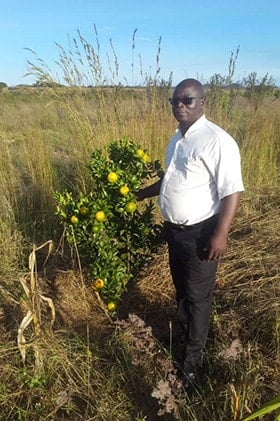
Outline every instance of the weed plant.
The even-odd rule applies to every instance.
[[[0,91],[1,120],[0,125],[1,156],[0,161],[1,182],[0,269],[0,333],[1,377],[0,386],[1,420],[153,420],[160,419],[237,421],[279,394],[279,353],[280,349],[279,296],[279,141],[280,101],[273,89],[260,101],[261,89],[254,89],[254,103],[246,90],[233,90],[231,85],[238,51],[230,57],[228,76],[215,75],[210,79],[207,89],[207,115],[235,136],[241,150],[243,174],[246,191],[243,195],[240,211],[231,233],[229,251],[220,266],[202,387],[193,397],[184,399],[178,392],[179,387],[170,374],[173,353],[181,352],[169,346],[166,351],[158,341],[161,331],[166,331],[175,324],[174,291],[170,281],[165,245],[152,264],[140,275],[137,283],[124,298],[119,309],[119,324],[107,317],[93,292],[86,288],[82,272],[77,269],[77,259],[60,240],[61,231],[55,215],[54,192],[69,189],[75,193],[88,191],[92,186],[87,167],[90,155],[95,148],[104,148],[108,143],[126,136],[142,145],[154,159],[163,160],[166,143],[176,126],[168,102],[172,86],[172,77],[166,81],[160,77],[160,41],[157,49],[154,74],[146,73],[136,66],[136,30],[132,38],[132,79],[136,80],[137,70],[142,78],[140,87],[129,87],[126,80],[120,81],[117,53],[111,40],[111,53],[107,56],[109,75],[105,71],[96,27],[94,47],[78,32],[77,37],[69,41],[69,50],[58,45],[61,80],[55,78],[43,60],[34,55],[35,65],[30,62],[30,70],[37,78],[37,86]],[[27,311],[30,298],[22,289],[19,279],[29,273],[27,261],[34,244],[38,245],[51,239],[56,243],[56,251],[45,264],[45,256],[39,253],[35,269],[40,293],[53,299],[57,317],[52,328],[48,322],[49,314],[45,307],[40,308],[39,332],[35,332],[31,324],[27,327],[26,360],[22,361],[16,342],[19,325]],[[266,415],[266,420],[274,419],[275,415]],[[40,366],[34,363],[40,355]],[[262,84],[271,80],[267,77]]]

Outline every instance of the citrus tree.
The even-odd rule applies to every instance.
[[[98,292],[105,303],[109,311],[115,312],[118,302],[130,281],[134,280],[139,272],[159,243],[161,229],[161,225],[154,223],[154,204],[150,201],[146,203],[137,203],[136,193],[147,178],[160,178],[162,170],[159,161],[152,161],[146,151],[137,144],[123,137],[123,139],[108,144],[105,152],[98,149],[93,152],[88,166],[94,181],[92,190],[86,194],[81,193],[75,198],[72,192],[55,193],[58,214],[65,226],[68,243],[76,245],[85,267],[88,271],[89,284]]]

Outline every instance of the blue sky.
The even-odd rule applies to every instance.
[[[141,83],[141,73],[154,75],[156,68],[156,57],[161,36],[159,63],[161,69],[160,76],[167,80],[172,71],[174,84],[187,77],[195,77],[205,82],[214,74],[227,75],[230,56],[240,45],[240,49],[235,68],[234,80],[238,81],[255,71],[260,79],[268,72],[280,85],[280,0],[111,0],[45,0],[41,3],[36,0],[2,0],[0,18],[0,82],[4,82],[11,86],[22,83],[34,83],[35,78],[23,76],[27,73],[27,60],[34,61],[34,57],[26,48],[32,49],[56,72],[59,53],[56,43],[69,50],[69,39],[77,38],[77,29],[91,45],[96,48],[95,24],[100,45],[100,57],[106,69],[108,55],[114,61],[110,42],[111,38],[119,65],[118,79],[122,83]],[[132,36],[136,28],[135,47],[132,49]]]

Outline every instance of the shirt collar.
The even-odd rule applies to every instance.
[[[200,128],[208,121],[204,113],[200,118],[193,123],[186,132],[185,135],[189,134],[199,129]],[[181,132],[178,125],[176,132]]]

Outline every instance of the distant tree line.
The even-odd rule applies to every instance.
[[[250,74],[241,80],[243,81],[233,82],[231,77],[219,74],[215,74],[204,84],[205,88],[211,90],[228,89],[243,90],[245,95],[250,99],[261,96],[267,96],[275,94],[275,90],[279,90],[277,86],[274,78],[267,73],[259,79],[256,72],[251,72]],[[32,87],[47,87],[51,88],[60,87],[65,87],[67,86],[52,80],[38,79],[34,84],[30,85],[26,84],[22,84],[14,86],[13,88]],[[0,90],[4,88],[10,88],[5,82],[0,82]],[[161,87],[165,83],[162,80],[158,87]],[[169,80],[167,84],[171,87],[171,81]],[[88,88],[92,88],[95,86],[89,85]],[[115,87],[111,85],[107,87]],[[132,87],[131,85],[126,87]],[[106,86],[102,86],[105,88]]]

